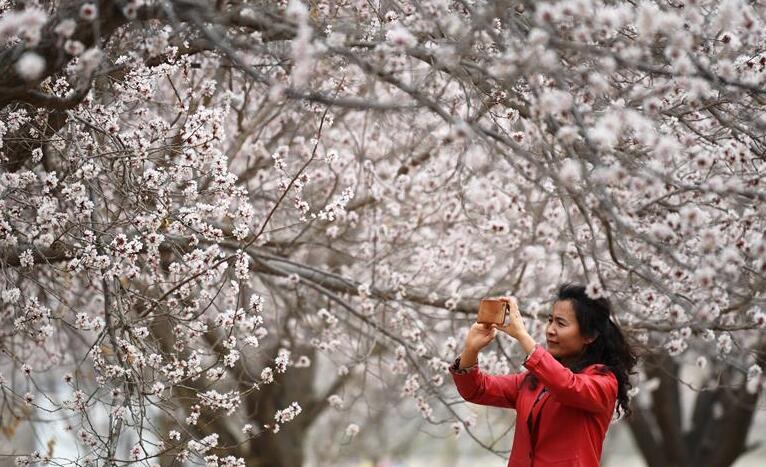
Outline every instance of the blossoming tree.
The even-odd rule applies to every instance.
[[[459,0],[207,1],[184,0],[0,1],[0,212],[3,426],[7,434],[28,423],[41,440],[33,452],[4,452],[18,463],[173,464],[296,466],[303,462],[302,442],[316,422],[338,428],[317,435],[325,446],[362,438],[374,421],[353,408],[374,397],[385,407],[411,403],[426,422],[456,434],[465,433],[501,455],[508,452],[480,435],[445,377],[480,297],[501,292],[517,296],[537,337],[557,283],[580,278],[593,296],[609,295],[619,320],[645,358],[633,392],[639,399],[629,426],[649,465],[728,465],[742,453],[763,386],[766,267],[764,164],[766,126],[762,6],[738,0],[656,2]],[[698,365],[703,375],[691,415],[683,413],[679,397],[683,364]],[[488,372],[518,371],[518,351],[501,341],[481,360]],[[53,431],[67,448],[44,443]],[[321,459],[330,463],[338,453],[328,448]],[[330,371],[316,368],[322,358]]]

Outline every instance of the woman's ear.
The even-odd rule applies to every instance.
[[[596,333],[592,336],[586,336],[584,340],[584,341],[586,345],[590,345],[593,342],[599,337],[599,333],[598,332],[594,332]]]

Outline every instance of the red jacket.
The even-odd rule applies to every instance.
[[[574,373],[556,360],[544,347],[537,345],[523,365],[538,378],[538,385],[533,391],[528,381],[523,381],[527,373],[493,376],[485,374],[476,367],[471,368],[466,374],[458,374],[453,366],[451,372],[459,393],[467,401],[477,404],[516,409],[517,414],[513,445],[508,467],[598,467],[602,450],[602,445],[615,408],[618,384],[615,375],[607,370],[606,374],[599,374],[599,365],[588,366],[580,373]],[[529,435],[531,425],[533,436]]]

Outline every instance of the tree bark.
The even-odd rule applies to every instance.
[[[627,422],[641,454],[649,467],[679,466],[709,467],[730,466],[741,456],[756,446],[746,446],[748,435],[751,429],[762,387],[754,394],[748,392],[740,374],[732,369],[710,378],[719,381],[718,389],[697,392],[689,429],[684,432],[682,428],[683,415],[680,404],[681,382],[679,378],[679,366],[670,356],[650,355],[646,360],[648,377],[658,377],[661,385],[652,393],[650,408],[634,407],[632,416]],[[718,418],[714,417],[714,408],[721,403],[722,413]],[[766,354],[766,344],[762,344],[758,354]]]

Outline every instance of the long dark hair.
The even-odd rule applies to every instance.
[[[587,295],[585,286],[569,283],[564,283],[559,287],[555,301],[569,300],[573,306],[581,335],[589,337],[597,337],[594,341],[587,345],[584,353],[577,361],[569,366],[570,370],[577,374],[589,365],[598,364],[602,365],[599,370],[603,372],[610,371],[615,375],[618,383],[617,415],[625,414],[626,418],[631,416],[632,412],[629,406],[630,399],[628,393],[632,385],[629,380],[637,361],[637,357],[618,326],[611,319],[611,305],[608,299],[604,297],[593,299]],[[530,374],[528,378],[533,389],[537,386],[537,378]]]

